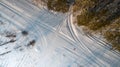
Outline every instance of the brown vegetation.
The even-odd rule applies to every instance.
[[[96,31],[103,30],[102,33],[103,31],[103,35],[106,40],[112,44],[113,48],[119,50],[120,52],[120,18],[119,20],[120,16],[120,1],[118,0],[75,0],[75,2],[73,6],[72,4],[73,10],[73,12],[81,11],[79,15],[77,16],[76,21],[77,19],[77,24],[80,26],[84,26],[88,28],[89,30]],[[47,0],[47,6],[49,10],[53,10],[55,11],[64,13],[69,11],[70,6],[67,2],[67,0]],[[117,20],[119,21],[116,21]]]
[[[67,4],[67,0],[48,0],[47,5],[48,9],[51,10],[52,10],[65,13],[66,12],[69,10],[69,5]]]

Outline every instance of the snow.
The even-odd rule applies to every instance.
[[[9,41],[12,39],[16,40],[16,41],[12,43],[8,43],[4,45],[0,46],[0,67],[114,67],[119,67],[120,65],[120,56],[118,52],[110,50],[110,47],[105,45],[107,44],[102,40],[94,36],[91,36],[86,34],[76,26],[72,24],[72,14],[70,13],[65,14],[59,13],[55,13],[51,11],[49,11],[44,7],[42,6],[38,8],[38,7],[33,4],[31,0],[0,0],[0,23],[2,22],[5,24],[0,24],[0,45]],[[15,38],[7,38],[6,36],[6,32],[9,33],[9,32],[17,34]],[[32,39],[36,41],[34,46],[27,46],[30,41],[32,41]],[[28,32],[28,35],[24,36],[20,33],[24,30]]]

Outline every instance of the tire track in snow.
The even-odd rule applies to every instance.
[[[52,28],[52,27],[47,25],[47,24],[44,23],[40,23],[50,28],[54,29],[54,28]],[[15,11],[17,11],[17,13],[22,13],[14,9],[13,10],[15,10],[15,11],[12,11],[16,13]],[[27,16],[25,17],[24,20],[25,18],[30,18]],[[21,14],[20,16],[22,16]],[[19,15],[19,14],[16,14]],[[48,10],[47,10],[48,11]]]
[[[23,13],[11,7],[4,3],[0,3],[0,5],[4,6],[11,11],[22,18],[27,22],[31,21],[30,22],[32,21],[32,23],[34,19],[33,19],[26,15],[23,16],[22,14]],[[54,29],[54,28],[44,23],[39,22],[42,24],[50,28]],[[29,21],[25,19],[31,19]],[[26,24],[27,24],[27,23],[26,22]]]
[[[24,54],[21,59],[21,63],[20,61],[15,67],[20,67],[20,65],[22,65],[26,59],[28,55],[29,54]]]
[[[10,5],[4,3],[6,3],[0,2],[1,7],[3,7],[4,8],[4,10],[1,9],[3,12],[6,12],[7,11],[8,13],[0,13],[5,15],[5,18],[9,18],[9,20],[12,20],[12,22],[17,22],[16,19],[14,19],[14,16],[19,16],[20,19],[22,17],[22,15],[20,15],[22,13],[21,11],[18,12],[18,10],[11,7]],[[10,15],[12,14],[12,16],[10,16],[12,19],[9,18],[8,15],[5,15],[5,14],[11,13]],[[26,24],[25,22],[22,23],[22,25]],[[12,19],[14,19],[13,21]],[[5,11],[4,11],[5,10]],[[20,12],[21,12],[21,13]],[[13,15],[14,14],[14,15]],[[13,17],[13,18],[12,17]],[[21,21],[22,22],[22,21]],[[15,23],[14,23],[15,24]],[[19,27],[19,26],[18,27]]]
[[[8,65],[8,57],[5,57],[5,59],[2,63],[1,66],[5,66],[4,67]]]
[[[52,31],[57,32],[55,30]],[[45,25],[44,23],[45,28],[47,25],[45,27]],[[48,28],[50,27],[49,25]],[[52,26],[51,28],[53,29]],[[28,20],[27,22],[29,22]],[[67,37],[66,39],[68,39]],[[24,17],[24,19],[25,19],[25,18]],[[30,22],[31,22],[31,21],[30,20]],[[49,28],[49,30],[50,30],[50,29]]]
[[[45,37],[42,39],[40,40],[45,40]],[[36,30],[37,32],[37,29],[33,29]],[[16,13],[15,10],[14,13]],[[26,19],[24,18],[23,16],[24,20]],[[34,26],[35,25],[31,26],[34,27]],[[45,44],[45,43],[46,42],[42,43]],[[41,35],[43,38],[42,34]],[[17,15],[19,15],[18,13]],[[13,8],[13,10],[14,10],[14,9]],[[19,11],[19,13],[20,13],[20,12]],[[21,16],[21,15],[20,14],[20,16]],[[40,33],[40,32],[39,31],[39,33]]]
[[[99,58],[93,54],[91,50],[86,46],[85,46],[88,50],[89,52],[90,50],[90,54],[91,53],[93,57],[97,58],[101,63],[103,61],[99,59],[101,58]],[[102,45],[104,43],[102,40]],[[79,41],[80,42],[82,43],[83,42]],[[83,45],[85,45],[84,42]],[[69,26],[71,27],[73,26]],[[77,39],[79,40],[79,38]],[[100,42],[99,40],[98,42]],[[72,28],[72,29],[73,29],[74,28]],[[73,32],[74,32],[74,31],[73,30]],[[76,36],[76,38],[77,38],[77,37]],[[95,42],[96,42],[96,41],[95,40]],[[105,47],[105,49],[106,49],[106,48]],[[118,53],[118,55],[119,55],[119,54]]]
[[[48,25],[47,24],[44,24],[45,23],[41,24],[41,27],[43,25],[43,27],[48,27],[48,28],[45,28],[51,31],[53,31],[56,34],[65,39],[65,40],[68,40],[69,43],[71,39],[67,37],[64,37],[65,35],[61,34],[60,32],[56,32],[56,30],[53,27],[51,27]],[[78,42],[78,43],[83,43],[79,45],[81,48],[86,48],[83,51],[86,49],[91,53],[91,50],[87,46],[84,46],[85,44],[80,41],[79,38],[76,36],[76,34],[75,34],[74,30],[72,31],[73,28],[69,28],[73,37],[74,37],[74,39],[76,40],[76,42]],[[29,17],[23,17],[23,18],[29,18]],[[41,33],[40,36],[44,36]],[[60,27],[58,29],[60,29],[61,26],[59,25]],[[45,37],[42,38],[43,40]],[[33,21],[30,21],[30,22],[33,22]],[[39,25],[36,25],[36,26],[39,26]],[[37,27],[37,29],[40,27]],[[37,32],[40,33],[40,31]],[[74,42],[74,41],[71,41]],[[49,29],[49,28],[51,28]],[[51,30],[51,29],[53,29]],[[83,45],[81,46],[81,45]],[[32,19],[33,20],[33,19]],[[27,21],[28,22],[28,21]],[[38,21],[39,22],[39,21]],[[40,23],[39,23],[40,24]],[[68,24],[69,25],[69,24]],[[33,26],[34,26],[34,25]],[[70,26],[71,27],[71,26]],[[43,41],[42,41],[43,42]],[[45,43],[45,42],[44,43]]]
[[[41,43],[43,46],[43,48],[47,46],[47,41],[45,37],[41,31],[40,27],[36,24],[32,22],[30,24],[32,27],[35,32],[36,30],[37,35],[36,33],[37,37],[40,36],[42,41]],[[37,39],[39,39],[38,37]]]
[[[93,57],[93,61],[95,57],[99,62],[97,63],[104,64],[101,59],[95,56],[87,46],[85,46],[83,42],[81,42],[77,35],[76,35],[74,30],[72,29],[74,29],[72,25],[72,22],[70,20],[72,19],[69,17],[73,16],[72,15],[68,17],[68,23],[67,21],[68,25],[68,26],[73,37],[74,37],[75,41],[79,43],[79,46],[84,50],[82,51],[87,50],[94,58]],[[92,57],[91,56],[91,58],[92,58]]]
[[[12,8],[12,10],[14,10],[13,12],[15,12],[16,14],[23,18],[26,22],[29,22],[29,21],[27,21],[26,19],[30,19],[30,23],[32,21],[33,22],[34,19],[31,18],[31,20],[29,16],[26,16],[26,15],[23,16],[23,15],[20,15],[23,14],[15,9]],[[47,26],[49,30],[55,31],[55,29],[52,27],[44,23],[42,23],[40,22],[39,24],[44,26]],[[69,38],[65,36],[66,38]],[[10,6],[9,6],[10,7]],[[19,14],[18,14],[19,13]],[[39,21],[38,21],[39,22]],[[64,35],[63,35],[64,36]]]
[[[90,39],[94,41],[98,44],[102,46],[104,48],[109,50],[107,51],[111,50],[111,46],[110,48],[109,43],[105,42],[106,41],[101,40],[98,38],[96,36],[87,34],[86,36],[90,38]],[[113,53],[120,57],[120,53],[116,51],[114,51],[110,53]]]
[[[90,58],[89,59],[85,57],[88,55],[85,56],[79,55],[73,51],[68,48],[64,47],[63,46],[64,49],[74,55],[78,58],[82,58],[81,62],[83,59],[88,62],[85,64],[89,64],[89,65],[93,63],[90,61],[94,61],[94,59]],[[96,62],[93,62],[97,64],[96,65],[102,66],[100,65]],[[85,55],[85,54],[84,53],[84,55]],[[80,61],[80,60],[79,59],[79,61]]]

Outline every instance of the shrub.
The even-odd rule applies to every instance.
[[[48,0],[47,5],[47,6],[49,10],[53,10],[59,12],[63,12],[64,13],[69,11],[69,5],[67,4],[67,0]]]

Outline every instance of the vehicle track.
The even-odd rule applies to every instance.
[[[72,18],[71,14],[68,14],[64,20],[66,20],[67,25],[69,30],[72,35],[73,38],[69,37],[59,31],[62,29],[62,24],[63,26],[65,22],[61,22],[60,25],[59,23],[57,28],[56,28],[46,23],[42,23],[46,21],[42,20],[36,20],[37,17],[32,16],[35,18],[33,18],[28,15],[27,14],[23,15],[25,13],[23,13],[7,4],[7,1],[3,1],[5,2],[0,2],[0,6],[3,6],[4,7],[15,14],[23,19],[22,21],[26,21],[25,22],[23,25],[26,27],[24,28],[15,23],[19,23],[18,22],[13,20],[14,23],[11,23],[17,28],[18,25],[18,30],[28,30],[31,34],[31,36],[24,39],[18,37],[17,41],[19,41],[22,43],[15,43],[19,45],[23,44],[27,44],[22,42],[28,41],[28,39],[34,37],[32,38],[37,40],[41,39],[41,44],[43,44],[43,45],[42,49],[43,48],[49,45],[49,43],[47,43],[47,37],[45,37],[43,30],[40,28],[44,28],[46,30],[44,31],[49,31],[56,36],[53,37],[59,37],[66,41],[67,42],[71,45],[75,47],[76,47],[76,50],[77,48],[79,52],[80,50],[82,54],[83,51],[83,56],[80,56],[82,55],[78,52],[75,52],[75,49],[74,50],[68,47],[65,46],[67,45],[59,45],[59,47],[63,48],[63,50],[66,50],[66,53],[70,53],[70,57],[74,56],[74,58],[79,58],[86,60],[88,64],[96,63],[95,64],[95,65],[104,66],[105,64],[106,63],[102,61],[100,57],[98,57],[94,54],[92,49],[89,48],[91,47],[87,45],[84,40],[85,40],[82,36],[83,35],[79,35],[82,37],[81,38],[77,35],[81,33],[76,32],[75,28],[74,28],[71,20]],[[87,35],[85,36],[89,38],[93,41],[97,43],[95,43],[96,45],[95,44],[96,49],[98,44],[99,45],[103,48],[107,50],[106,47],[104,47],[105,42],[101,40],[100,41],[97,37],[89,35]],[[20,60],[18,64],[16,64],[16,67],[18,67],[23,66],[21,65],[29,59],[27,57],[31,55],[26,53],[21,57],[18,58],[21,58],[21,62]],[[52,14],[50,15],[54,14],[51,12],[51,13],[45,8],[42,9],[42,8],[37,9],[37,7],[35,7],[39,12],[39,10],[43,10],[47,11],[40,14],[46,16],[48,15],[46,14]],[[0,11],[1,14],[4,14],[5,17],[6,17],[10,20],[12,19],[11,17],[7,17],[7,15],[5,15],[4,12],[2,12]],[[4,65],[2,66],[6,65],[6,67],[8,67],[8,63],[9,62],[1,64]],[[24,2],[25,1],[20,1],[20,3]],[[52,48],[56,48],[57,46],[55,46]],[[105,53],[107,54],[105,55],[111,55],[109,54]],[[32,4],[26,3],[30,5]],[[42,38],[38,38],[38,36],[40,37]],[[11,51],[15,51],[13,50],[15,49],[11,50]],[[88,58],[90,59],[86,59],[86,57]],[[112,52],[110,53],[115,53],[113,52]],[[88,52],[89,54],[89,55],[87,54]],[[109,48],[108,45],[107,47]],[[55,49],[51,50],[52,51]],[[79,62],[81,61],[80,59]],[[83,38],[83,40],[81,39]],[[38,61],[40,61],[39,59]],[[119,54],[118,55],[119,57]],[[92,61],[94,62],[91,62]]]

